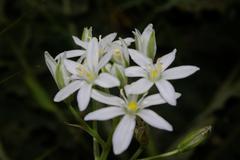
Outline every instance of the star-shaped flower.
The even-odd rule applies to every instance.
[[[173,130],[172,126],[168,122],[153,111],[149,109],[147,109],[149,106],[162,104],[167,102],[159,95],[161,94],[156,94],[145,97],[146,95],[142,96],[139,100],[137,95],[127,95],[127,97],[121,92],[122,98],[104,93],[93,89],[92,94],[92,98],[102,103],[110,105],[110,106],[94,111],[86,115],[84,119],[87,120],[108,120],[114,118],[118,116],[123,115],[123,117],[116,128],[114,132],[112,140],[113,146],[113,150],[115,154],[120,154],[127,149],[130,143],[134,133],[134,129],[136,124],[136,116],[138,116],[150,125],[156,128],[171,131]],[[179,93],[175,93],[175,98],[181,97]]]
[[[65,99],[73,93],[78,90],[77,98],[79,109],[82,111],[86,109],[89,103],[93,85],[97,85],[100,86],[104,88],[110,88],[115,87],[120,85],[120,84],[119,80],[115,77],[108,73],[101,73],[99,74],[101,68],[107,64],[111,57],[111,54],[108,54],[104,55],[100,60],[99,55],[99,46],[98,41],[96,38],[92,38],[89,43],[88,46],[87,50],[86,59],[83,64],[70,60],[66,60],[65,59],[64,64],[67,70],[72,74],[71,79],[72,77],[72,82],[68,85],[60,90],[56,95],[54,99],[54,101],[58,102],[63,100]]]
[[[157,62],[154,64],[152,60],[137,51],[133,49],[129,49],[130,56],[135,63],[139,65],[140,66],[134,66],[126,68],[125,73],[127,77],[142,77],[142,78],[131,84],[126,86],[126,89],[129,94],[141,94],[148,91],[151,87],[155,84],[159,91],[161,95],[168,103],[172,105],[176,105],[175,91],[174,88],[168,80],[172,80],[184,78],[191,75],[192,74],[199,70],[199,68],[195,66],[190,66],[190,65],[174,67],[169,69],[167,69],[170,64],[174,61],[176,52],[176,48],[172,52],[157,59]]]

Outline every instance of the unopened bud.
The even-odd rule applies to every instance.
[[[206,140],[207,136],[208,137],[212,127],[211,126],[207,126],[207,127],[202,128],[194,131],[190,133],[181,141],[177,147],[177,148],[179,151],[180,152],[184,152],[190,150],[194,148]]]

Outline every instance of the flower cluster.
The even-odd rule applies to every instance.
[[[196,72],[199,68],[195,66],[181,66],[167,69],[175,59],[176,49],[169,53],[159,58],[155,58],[157,49],[155,34],[152,24],[149,24],[144,30],[142,34],[136,29],[133,33],[135,38],[128,38],[115,40],[117,35],[116,33],[112,33],[104,37],[100,36],[97,38],[92,36],[92,28],[85,28],[81,39],[73,36],[74,43],[79,46],[79,49],[71,50],[63,52],[53,58],[45,51],[45,57],[46,63],[56,83],[60,90],[54,98],[55,102],[63,101],[75,92],[77,92],[77,101],[80,112],[86,110],[89,104],[91,98],[109,106],[88,113],[83,119],[87,121],[92,120],[98,120],[100,121],[112,119],[119,116],[123,116],[116,128],[113,134],[112,140],[114,153],[119,154],[127,149],[133,136],[136,125],[136,117],[139,117],[148,124],[153,127],[169,131],[173,130],[172,126],[164,119],[156,113],[148,108],[148,107],[165,103],[175,106],[176,100],[181,94],[176,92],[169,80],[172,80],[184,78]],[[119,96],[110,94],[108,88],[119,87]],[[149,90],[155,86],[158,92],[148,96]],[[129,79],[132,77],[140,77],[135,82],[129,83],[135,79]],[[131,47],[133,42],[135,42],[135,48]],[[130,65],[134,63],[134,67]]]

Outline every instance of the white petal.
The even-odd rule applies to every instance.
[[[134,82],[129,85],[125,86],[125,91],[126,89],[127,94],[141,94],[148,91],[153,85],[153,82],[151,82],[148,80],[144,78],[140,79],[138,81]]]
[[[112,106],[113,107],[108,107],[100,109],[97,110],[90,113],[85,116],[84,120],[108,120],[124,114],[125,113],[123,109],[123,108],[116,107]]]
[[[119,97],[108,94],[105,93],[94,89],[92,91],[91,97],[95,100],[105,104],[117,106],[122,106],[124,105],[124,101],[120,98]]]
[[[160,129],[166,130],[168,131],[172,131],[173,129],[173,128],[167,121],[157,114],[151,110],[145,109],[143,110],[141,110],[137,115],[139,116],[146,122],[153,127]]]
[[[55,76],[56,66],[57,64],[51,55],[46,51],[45,51],[44,55],[46,64],[49,70],[54,78],[55,80]]]
[[[184,78],[189,76],[199,70],[199,68],[195,66],[181,66],[177,67],[171,68],[163,72],[162,75],[163,79],[171,80]]]
[[[72,82],[63,88],[58,92],[54,98],[55,103],[56,102],[59,102],[65,99],[80,88],[82,87],[83,83],[82,81],[74,81]]]
[[[96,69],[98,63],[99,57],[99,49],[98,42],[96,38],[92,38],[89,43],[88,45],[87,54],[87,63],[90,69],[93,71]]]
[[[116,129],[114,132],[112,141],[113,143],[113,150],[116,155],[120,154],[127,149],[132,139],[136,122],[135,121],[135,117],[127,115],[125,115],[121,120]]]
[[[88,43],[81,40],[77,37],[76,36],[72,36],[73,39],[75,43],[76,44],[80,46],[85,49],[87,49],[87,47]]]
[[[65,59],[64,62],[64,64],[67,70],[68,71],[73,74],[77,75],[78,73],[77,72],[77,68],[79,64],[80,63],[78,63],[74,61]]]
[[[98,71],[107,64],[110,60],[112,56],[112,53],[108,53],[106,54],[101,58],[97,67],[97,69]]]
[[[147,73],[146,72],[145,70],[138,66],[131,66],[133,67],[129,67],[125,69],[125,75],[128,77],[145,77]]]
[[[159,94],[156,94],[148,96],[140,103],[142,104],[140,104],[142,108],[145,108],[150,106],[162,104],[167,103],[165,99]],[[181,94],[176,92],[175,95],[176,99],[180,97],[181,95]]]
[[[153,29],[153,25],[151,24],[149,24],[144,30],[141,37],[142,37],[143,42],[142,46],[143,44],[143,50],[145,55],[147,56],[147,52],[149,40],[151,35],[154,30]]]
[[[173,51],[159,58],[160,60],[161,65],[162,63],[162,69],[164,70],[170,65],[172,65],[170,64],[174,61],[176,53],[177,50],[175,48]]]
[[[81,111],[85,110],[87,107],[89,103],[91,95],[92,87],[93,86],[89,84],[85,82],[84,82],[83,86],[82,86],[77,95],[77,98],[78,106],[80,110]]]
[[[76,50],[78,49],[74,50],[65,51],[56,56],[55,59],[59,59],[60,57],[65,56],[65,58],[70,58],[77,57],[81,56],[87,52],[84,50]]]
[[[131,57],[134,62],[143,68],[146,68],[147,66],[152,64],[152,60],[149,58],[145,56],[139,52],[133,49],[129,49],[129,52]]]
[[[129,37],[124,39],[123,39],[127,46],[131,45],[131,43],[135,41],[133,38]]]
[[[155,83],[161,95],[168,103],[172,105],[176,105],[176,99],[174,87],[171,84],[171,83],[163,79]]]
[[[149,24],[144,30],[142,34],[142,37],[145,42],[149,42],[148,41],[148,40],[150,36],[153,31],[153,25],[151,24]],[[145,41],[145,40],[146,40],[147,41]]]
[[[120,84],[119,80],[115,77],[107,73],[101,73],[95,81],[95,85],[96,84],[104,88],[110,88],[115,87],[120,85]]]
[[[103,38],[101,39],[100,43],[101,47],[105,48],[105,47],[113,41],[117,35],[117,33],[112,33],[110,34],[109,34]]]

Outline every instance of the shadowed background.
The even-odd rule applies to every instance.
[[[192,151],[169,159],[184,160],[215,160],[222,159],[235,160],[240,159],[240,153],[239,149],[240,123],[240,47],[240,2],[236,0],[203,0],[199,1],[189,0],[101,0],[54,0],[50,1],[44,0],[0,0],[0,120],[0,160],[32,160],[51,159],[63,160],[92,159],[92,150],[87,149],[93,147],[91,138],[79,129],[67,126],[64,122],[77,123],[62,103],[53,103],[53,98],[58,90],[45,64],[43,54],[46,49],[53,56],[63,51],[77,48],[72,39],[72,35],[81,36],[82,29],[87,26],[93,26],[93,36],[104,35],[117,31],[121,37],[132,36],[132,30],[137,27],[141,32],[150,22],[155,26],[158,49],[157,57],[168,53],[177,47],[178,52],[173,66],[188,64],[198,66],[201,70],[192,76],[183,80],[173,81],[176,90],[183,94],[175,108],[167,105],[151,107],[171,123],[175,130],[170,133],[152,128],[150,128],[150,145],[140,157],[159,154],[173,147],[177,140],[189,131],[209,124],[213,125],[212,134],[206,142]],[[111,154],[109,159],[127,159],[137,148],[137,143],[134,139],[129,150],[120,156],[114,158]],[[106,131],[102,135],[106,139]],[[101,125],[106,123],[100,121]]]

